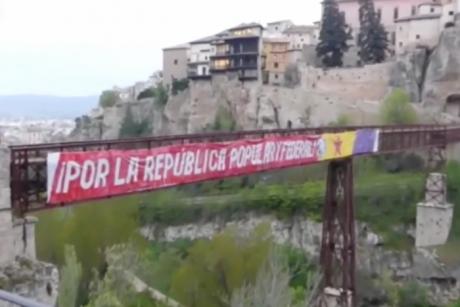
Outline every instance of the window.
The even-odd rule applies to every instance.
[[[396,33],[395,32],[391,32],[391,44],[393,44],[394,45],[396,41]]]
[[[431,6],[430,12],[433,13],[435,12],[435,9],[432,7]]]
[[[401,42],[399,42],[399,47],[402,47],[403,45],[403,43]]]
[[[278,68],[279,67],[279,63],[277,62],[274,63],[274,68]]]
[[[449,15],[452,16],[454,15],[454,12],[453,11],[449,11]]]
[[[206,67],[202,67],[202,73],[203,77],[205,75],[207,75],[207,71]]]
[[[416,15],[416,6],[412,6],[412,8],[411,12],[412,16]]]
[[[377,11],[378,18],[381,19],[382,13],[382,12],[381,8],[378,8]]]
[[[393,15],[394,19],[398,19],[399,17],[399,9],[400,8],[396,7],[394,9],[394,17]]]
[[[178,65],[178,59],[175,59],[174,61],[174,65]]]
[[[275,74],[275,79],[278,79],[278,74]]]
[[[205,56],[205,60],[207,61],[208,60],[208,56]]]
[[[278,31],[278,27],[275,27],[275,31]]]
[[[418,33],[416,36],[416,39],[420,39],[420,35]]]

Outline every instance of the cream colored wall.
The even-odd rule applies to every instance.
[[[418,45],[433,47],[438,43],[440,34],[442,29],[439,18],[435,19],[416,19],[403,22],[398,22],[397,27],[397,41],[396,50],[397,54],[402,54],[405,50],[413,48]]]

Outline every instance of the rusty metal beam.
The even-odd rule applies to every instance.
[[[214,133],[179,135],[113,140],[56,143],[46,144],[11,146],[10,178],[11,196],[11,202],[15,213],[20,214],[46,208],[46,158],[48,153],[53,152],[76,151],[94,151],[116,149],[120,150],[150,148],[175,144],[226,141],[241,139],[260,138],[276,135],[288,135],[334,133],[362,129],[380,129],[379,150],[378,154],[397,152],[416,149],[445,147],[449,143],[460,142],[460,125],[454,126],[430,125],[413,125],[411,126],[364,126],[342,127],[322,127],[299,129],[285,129],[245,131],[222,133]]]

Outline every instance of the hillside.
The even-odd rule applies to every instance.
[[[94,96],[68,97],[64,97],[41,95],[11,95],[1,96],[0,94],[0,118],[19,118],[42,119],[72,119],[88,112],[97,105],[98,97]]]

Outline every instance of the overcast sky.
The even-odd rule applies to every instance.
[[[264,23],[277,20],[290,19],[298,24],[310,24],[320,19],[320,0],[287,0],[277,1],[255,0],[58,0],[0,0],[0,95],[17,94],[94,95],[114,85],[125,86],[137,81],[146,79],[153,72],[162,68],[162,48],[200,38],[241,23],[254,21]]]

